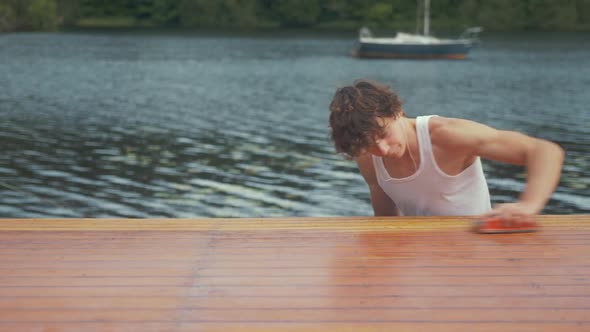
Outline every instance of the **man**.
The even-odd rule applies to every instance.
[[[405,117],[400,98],[387,87],[375,82],[360,80],[351,85],[338,89],[330,105],[330,125],[332,132],[332,139],[338,152],[356,160],[360,171],[369,186],[372,206],[376,216],[408,215],[471,215],[480,218],[499,217],[506,222],[529,221],[542,210],[558,183],[564,156],[563,150],[556,144],[515,132],[498,130],[473,121],[435,116],[425,116],[412,119]],[[489,192],[479,157],[517,165],[524,165],[527,170],[527,183],[517,202],[499,205],[491,209]]]

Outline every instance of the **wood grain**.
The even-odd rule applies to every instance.
[[[188,219],[0,219],[0,331],[386,331],[590,331],[590,216],[586,215],[540,216],[541,232],[527,234],[481,235],[470,232],[468,217],[378,218]]]

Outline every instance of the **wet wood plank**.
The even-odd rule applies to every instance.
[[[480,235],[469,232],[469,219],[458,217],[432,218],[312,218],[244,219],[0,219],[0,331],[290,331],[555,331],[590,331],[590,215],[540,216],[542,231],[533,234]]]

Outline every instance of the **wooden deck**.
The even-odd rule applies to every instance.
[[[528,234],[480,235],[469,232],[467,218],[319,218],[265,219],[64,219],[0,219],[0,331],[356,331],[590,331],[590,215],[541,216],[542,232]]]

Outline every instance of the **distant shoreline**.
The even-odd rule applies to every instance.
[[[195,0],[152,0],[130,1],[74,0],[13,0],[0,2],[0,31],[57,31],[75,28],[109,29],[122,28],[184,28],[237,30],[299,28],[345,32],[356,31],[365,25],[372,30],[394,30],[410,32],[424,31],[424,23],[427,17],[432,34],[437,35],[447,32],[463,32],[467,27],[482,26],[487,31],[501,32],[540,31],[590,31],[590,4],[587,0],[555,1],[512,0],[508,1],[442,0],[434,1],[427,11],[426,0],[408,0],[386,1],[377,0],[353,1],[296,0],[282,1],[260,0],[217,0],[213,1]]]
[[[149,33],[151,32],[182,33],[187,33],[233,35],[275,35],[279,34],[292,35],[311,35],[315,34],[341,36],[352,36],[357,37],[359,29],[350,28],[346,29],[340,29],[324,27],[291,28],[279,27],[192,27],[170,26],[128,25],[130,26],[116,25],[82,25],[70,25],[48,30],[20,30],[0,31],[0,34],[5,33],[66,32],[139,32]],[[487,34],[525,33],[590,33],[590,29],[566,30],[525,29],[515,30],[492,30],[484,28],[483,37]],[[376,28],[371,30],[378,36],[390,36],[398,32],[414,33],[414,29],[394,28]],[[430,34],[439,37],[454,37],[459,35],[464,30],[460,29],[455,28],[451,29],[432,29]]]
[[[11,29],[3,30],[0,25],[0,33],[21,32],[42,32],[98,30],[110,30],[147,31],[154,30],[181,31],[198,31],[211,32],[220,31],[228,33],[251,33],[300,32],[315,32],[341,34],[356,34],[363,25],[359,22],[325,22],[312,26],[298,28],[281,26],[277,21],[253,26],[233,26],[229,25],[184,27],[180,25],[163,25],[147,20],[137,20],[131,17],[109,17],[105,18],[83,18],[74,24],[60,25],[54,28],[44,29]],[[501,33],[542,32],[590,32],[590,25],[586,26],[578,26],[573,29],[550,29],[534,28],[512,29],[496,29],[483,26],[484,32]],[[458,35],[468,26],[462,26],[446,21],[432,20],[431,33],[435,35]],[[377,33],[386,35],[398,31],[415,33],[415,22],[410,21],[404,22],[399,21],[394,24],[383,26],[368,26]]]

